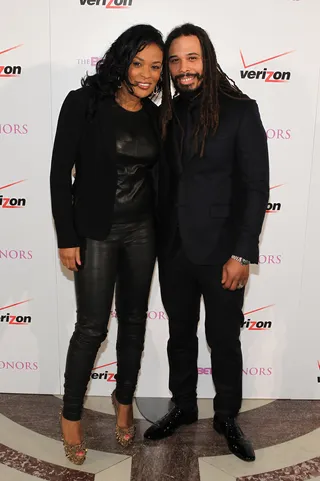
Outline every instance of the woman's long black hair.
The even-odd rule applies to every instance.
[[[130,90],[131,86],[128,76],[129,68],[135,56],[147,46],[151,44],[155,44],[164,52],[164,43],[162,33],[150,25],[145,25],[141,24],[130,27],[117,38],[102,58],[97,62],[95,74],[84,77],[81,82],[82,87],[90,87],[94,90],[95,103],[107,96],[114,96],[121,84],[124,81]],[[162,88],[162,80],[161,78],[156,88],[156,93],[160,92]]]
[[[212,43],[206,31],[201,27],[188,23],[174,29],[169,35],[165,43],[165,55],[163,73],[162,123],[162,134],[165,138],[168,123],[172,118],[173,113],[171,96],[169,95],[170,87],[170,74],[168,61],[169,57],[169,50],[171,45],[174,40],[182,36],[196,36],[199,40],[202,48],[203,66],[203,93],[201,102],[200,119],[194,134],[197,141],[201,138],[201,156],[203,155],[205,140],[209,133],[215,133],[219,124],[219,92],[234,98],[248,98],[236,85],[234,81],[227,76],[223,71],[217,61],[216,53]]]

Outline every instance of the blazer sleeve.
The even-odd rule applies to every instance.
[[[244,206],[240,218],[238,234],[234,254],[242,257],[253,263],[258,263],[259,251],[259,239],[266,210],[269,197],[269,159],[266,133],[261,120],[257,103],[253,100],[246,101],[246,109],[239,124],[237,139],[237,157],[238,171],[241,177],[243,197],[239,201]]]
[[[67,248],[79,246],[79,239],[74,227],[71,171],[75,162],[82,129],[82,124],[85,114],[83,104],[76,91],[71,91],[65,99],[60,111],[54,143],[52,157],[50,180],[52,211],[56,229],[59,248]]]

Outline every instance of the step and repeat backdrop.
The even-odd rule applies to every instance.
[[[244,396],[250,398],[320,398],[320,324],[318,303],[320,259],[320,148],[319,77],[320,59],[318,51],[320,36],[318,25],[320,6],[317,0],[223,0],[68,0],[0,0],[1,17],[6,19],[0,34],[0,302],[0,388],[1,392],[62,393],[66,352],[76,318],[73,275],[60,266],[50,206],[49,177],[52,145],[61,104],[69,91],[80,86],[81,76],[94,72],[96,63],[119,33],[135,23],[151,23],[167,35],[172,28],[184,22],[196,23],[207,30],[216,48],[220,65],[245,93],[257,100],[268,138],[271,164],[271,191],[261,241],[260,263],[252,268],[244,306],[245,320],[242,332],[244,359]],[[168,322],[161,300],[156,269],[151,292],[146,340],[138,391],[139,396],[169,396],[167,354]],[[117,367],[115,350],[117,319],[114,309],[111,313],[109,336],[99,352],[90,382],[89,394],[108,395],[113,391]],[[205,339],[203,322],[205,314],[203,307],[199,330],[199,397],[213,397],[209,351]]]

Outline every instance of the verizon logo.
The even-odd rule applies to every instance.
[[[291,78],[291,71],[276,70],[278,71],[268,69],[267,67],[264,67],[263,70],[253,70],[252,67],[256,67],[258,66],[288,55],[294,52],[290,51],[279,54],[272,57],[257,61],[249,64],[245,60],[243,52],[240,49],[240,55],[244,70],[240,70],[241,79],[257,80],[261,80],[267,83],[279,83],[288,82]]]
[[[128,8],[132,6],[133,2],[133,0],[80,0],[80,5],[83,6],[103,6],[108,9],[119,9]]]
[[[22,72],[22,68],[21,65],[3,64],[5,65],[0,65],[0,77],[5,77],[7,78],[12,77],[16,77],[20,76]],[[2,51],[0,51],[0,55],[2,55],[12,51],[22,46],[22,44],[12,47],[8,48]]]
[[[4,197],[1,193],[0,196],[0,208],[7,209],[14,209],[21,208],[25,207],[27,203],[27,199],[22,197],[21,198],[11,197]],[[24,182],[24,180],[19,180],[21,181],[14,182],[0,187],[0,191],[2,190]]]
[[[7,312],[6,314],[2,315],[0,313],[0,323],[6,323],[10,325],[27,325],[31,323],[33,318],[29,315],[21,315],[11,314],[11,312]],[[31,301],[31,299],[27,299],[29,300],[22,301],[6,306],[0,307],[0,311],[11,309]]]
[[[268,306],[261,307],[257,309],[244,313],[245,318],[242,323],[241,327],[248,330],[249,331],[260,331],[269,330],[272,328],[273,322],[270,320],[254,320],[248,317],[249,315],[254,314],[260,311],[262,311],[274,306],[275,305],[266,305]]]

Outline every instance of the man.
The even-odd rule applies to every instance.
[[[164,85],[168,87],[169,72],[178,95],[172,100],[163,102],[163,130],[165,138],[166,158],[160,163],[158,200],[159,212],[159,268],[162,299],[169,318],[170,337],[168,344],[170,375],[169,385],[175,408],[145,432],[146,439],[160,439],[170,435],[181,425],[193,423],[198,419],[197,398],[197,368],[198,346],[197,332],[201,295],[204,299],[206,313],[205,326],[207,342],[211,350],[212,376],[216,391],[213,426],[216,431],[226,437],[230,451],[245,461],[254,461],[255,455],[251,442],[246,439],[236,420],[242,401],[242,357],[240,339],[240,331],[243,320],[242,308],[245,288],[249,275],[249,263],[257,263],[259,239],[269,195],[269,174],[267,140],[256,102],[244,95],[222,71],[218,64],[213,46],[206,32],[198,26],[187,24],[173,30],[166,41],[166,66],[163,73]]]

